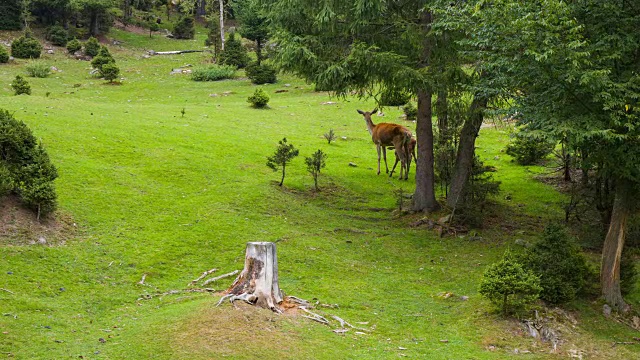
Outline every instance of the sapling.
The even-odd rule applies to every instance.
[[[327,140],[329,144],[334,140],[336,139],[336,136],[332,128],[331,130],[330,128],[329,132],[324,134],[325,139]]]
[[[310,157],[306,157],[305,160],[307,166],[307,170],[312,176],[314,180],[315,190],[319,191],[318,183],[318,179],[321,169],[325,167],[325,161],[328,156],[319,149]]]
[[[282,170],[282,178],[279,184],[282,187],[285,176],[286,165],[295,157],[299,155],[299,150],[295,148],[293,144],[288,144],[286,138],[283,138],[279,143],[278,147],[273,155],[267,158],[267,163],[266,165],[274,171],[277,171],[281,166]]]

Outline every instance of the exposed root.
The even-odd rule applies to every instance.
[[[203,282],[202,286],[205,286],[211,283],[219,280],[225,278],[233,276],[239,273],[240,271],[241,270],[236,270],[232,272],[212,278],[208,279],[207,280]],[[198,282],[200,279],[199,277]],[[215,270],[217,269],[212,269]]]
[[[215,292],[215,289],[209,288],[198,288],[194,289],[172,290],[166,292],[153,294],[145,294],[141,295],[141,297],[137,299],[138,301],[143,300],[149,300],[156,297],[162,297],[168,295],[178,294],[185,293],[211,293]]]
[[[214,269],[216,268],[209,270],[202,273],[198,278],[191,281],[188,285],[189,286],[194,286],[197,282],[201,280],[210,274],[214,272],[218,271],[218,269]]]

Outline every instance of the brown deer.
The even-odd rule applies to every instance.
[[[395,153],[396,160],[394,164],[390,173],[391,177],[399,161],[401,164],[400,175],[400,179],[404,178],[403,177],[403,170],[405,170],[404,180],[408,180],[408,175],[412,160],[417,161],[416,150],[416,146],[417,142],[415,138],[411,138],[408,145],[408,149],[405,151],[399,151],[395,148],[388,147],[389,150],[394,149]],[[409,156],[406,160],[402,158]]]
[[[409,149],[409,143],[412,138],[412,132],[406,127],[398,124],[388,123],[382,123],[374,124],[371,118],[371,114],[376,113],[377,109],[372,110],[374,111],[369,112],[357,110],[359,114],[363,115],[368,129],[372,137],[372,140],[376,145],[378,156],[378,176],[380,173],[380,165],[381,151],[383,156],[387,174],[389,171],[386,156],[386,148],[392,146],[400,156],[400,161],[407,159],[410,161],[408,149]],[[406,176],[408,177],[408,168]]]

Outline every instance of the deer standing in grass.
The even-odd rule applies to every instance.
[[[400,151],[400,153],[397,149],[389,147],[388,150],[394,149],[396,161],[395,162],[390,173],[391,177],[399,161],[400,163],[401,161],[400,178],[401,180],[403,176],[403,168],[406,174],[404,179],[407,180],[409,171],[411,165],[412,159],[417,161],[416,150],[416,146],[417,142],[415,138],[411,138],[408,145],[406,152]],[[405,162],[403,159],[403,155],[408,153],[408,157]]]
[[[380,173],[380,166],[381,152],[384,159],[387,174],[389,171],[386,156],[386,147],[393,146],[402,163],[401,166],[401,179],[402,177],[402,169],[406,169],[405,179],[408,179],[408,166],[404,166],[410,161],[409,144],[412,138],[412,132],[406,127],[398,124],[388,123],[382,123],[374,124],[371,118],[371,114],[376,113],[377,109],[372,110],[374,111],[369,112],[357,110],[359,114],[363,115],[368,130],[372,136],[372,140],[376,145],[378,157],[378,176]]]

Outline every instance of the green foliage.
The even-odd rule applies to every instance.
[[[176,39],[193,39],[195,35],[195,24],[193,16],[184,16],[178,20],[174,27],[173,34]]]
[[[0,110],[0,172],[7,176],[0,186],[3,194],[12,191],[18,194],[23,204],[37,212],[38,217],[49,214],[55,210],[57,198],[53,182],[57,177],[57,170],[51,162],[44,148],[39,144],[29,128],[23,122],[16,120],[7,110]]]
[[[120,70],[114,62],[103,64],[100,71],[101,75],[103,78],[111,83],[115,80],[119,78]]]
[[[330,129],[329,132],[324,134],[324,138],[328,141],[328,145],[329,144],[336,139],[336,137],[335,133],[333,129]]]
[[[540,286],[540,279],[532,272],[526,269],[522,264],[517,261],[516,257],[507,250],[501,260],[489,266],[485,272],[481,281],[479,289],[479,293],[500,308],[505,316],[525,309],[537,300],[542,289]]]
[[[380,98],[380,105],[385,106],[402,106],[406,104],[410,101],[410,94],[404,91],[394,89],[390,89],[386,89],[381,93]]]
[[[315,190],[319,192],[318,182],[318,178],[322,169],[326,166],[326,161],[327,155],[319,149],[309,157],[305,157],[305,162],[307,166],[307,171],[313,176],[314,182]]]
[[[71,54],[72,54],[82,49],[82,45],[80,41],[75,38],[74,38],[68,42],[67,43],[66,47],[68,52]]]
[[[247,66],[245,70],[247,76],[253,84],[257,84],[259,85],[267,83],[273,83],[277,82],[276,71],[274,68],[267,64],[258,64],[257,62],[253,62]]]
[[[219,60],[221,64],[231,65],[239,68],[243,68],[247,66],[250,60],[246,50],[239,39],[236,38],[235,32],[230,32],[226,41],[224,50],[219,54]]]
[[[31,93],[31,88],[29,84],[21,75],[17,75],[11,85],[14,91],[14,95],[18,95],[25,94],[30,95]]]
[[[524,131],[516,131],[513,135],[511,142],[506,146],[506,153],[514,158],[517,163],[521,165],[533,165],[538,163],[552,152],[555,147],[555,142],[544,138],[538,138],[530,136]]]
[[[500,182],[493,179],[492,173],[495,172],[495,168],[485,165],[478,156],[474,156],[470,177],[462,193],[454,221],[473,227],[482,227],[484,218],[486,214],[486,208],[489,202],[489,196],[497,195],[500,190]]]
[[[25,34],[25,35],[13,41],[11,45],[11,55],[16,58],[26,59],[33,58],[39,58],[41,54],[43,48],[41,44],[35,39]]]
[[[152,33],[155,32],[159,31],[160,27],[158,23],[154,20],[152,19],[148,24],[149,31],[149,35],[150,39],[152,37]]]
[[[0,30],[17,30],[21,29],[22,25],[22,15],[21,0],[3,0],[0,4]]]
[[[264,46],[270,35],[269,33],[268,22],[260,5],[259,0],[236,0],[234,7],[239,23],[239,27],[238,31],[242,37],[255,41],[256,45],[257,64],[260,65],[263,59],[262,51]]]
[[[262,108],[266,107],[270,99],[266,92],[263,89],[259,88],[255,90],[255,91],[252,95],[248,97],[247,102],[251,103],[253,107],[258,108]]]
[[[115,64],[115,60],[110,53],[106,46],[101,46],[97,56],[94,57],[91,62],[92,67],[99,70],[99,71],[102,76],[102,67],[107,64]]]
[[[101,48],[101,46],[98,41],[95,37],[91,37],[85,42],[84,47],[84,49],[85,55],[93,57],[97,56]]]
[[[9,53],[3,45],[0,45],[0,63],[6,63],[8,62],[10,57]]]
[[[285,177],[286,171],[286,165],[294,158],[299,155],[299,150],[295,148],[293,144],[288,144],[286,138],[283,138],[279,143],[278,147],[273,155],[269,157],[267,157],[267,161],[266,165],[274,171],[278,171],[278,168],[282,168],[282,177],[279,186],[282,186]]]
[[[67,30],[63,27],[58,25],[55,25],[48,28],[46,34],[46,39],[50,41],[57,46],[66,46],[67,42],[69,38],[69,34]]]
[[[195,81],[216,81],[226,79],[230,79],[234,77],[236,71],[235,67],[227,65],[210,65],[210,66],[201,68],[197,68],[192,71],[191,75],[191,79]]]
[[[214,53],[216,57],[219,53],[221,48],[222,41],[221,40],[220,26],[219,19],[213,15],[208,21],[207,24],[209,30],[207,34],[207,39],[205,39],[205,46],[214,46]]]
[[[522,257],[521,262],[526,268],[532,271],[539,277],[542,290],[540,297],[547,302],[554,304],[561,304],[574,300],[579,293],[586,289],[589,280],[594,277],[586,261],[575,242],[563,227],[553,224],[546,227],[540,240],[535,243]]]
[[[639,276],[639,272],[637,268],[635,258],[632,252],[629,247],[625,247],[622,253],[620,268],[620,282],[621,292],[623,296],[628,295],[633,292],[637,285]]]
[[[403,107],[403,113],[405,114],[406,120],[416,120],[417,118],[418,110],[416,106],[413,102],[409,101]]]
[[[39,62],[33,62],[26,65],[25,70],[30,77],[43,78],[44,78],[48,77],[51,72],[51,69],[49,65]]]

